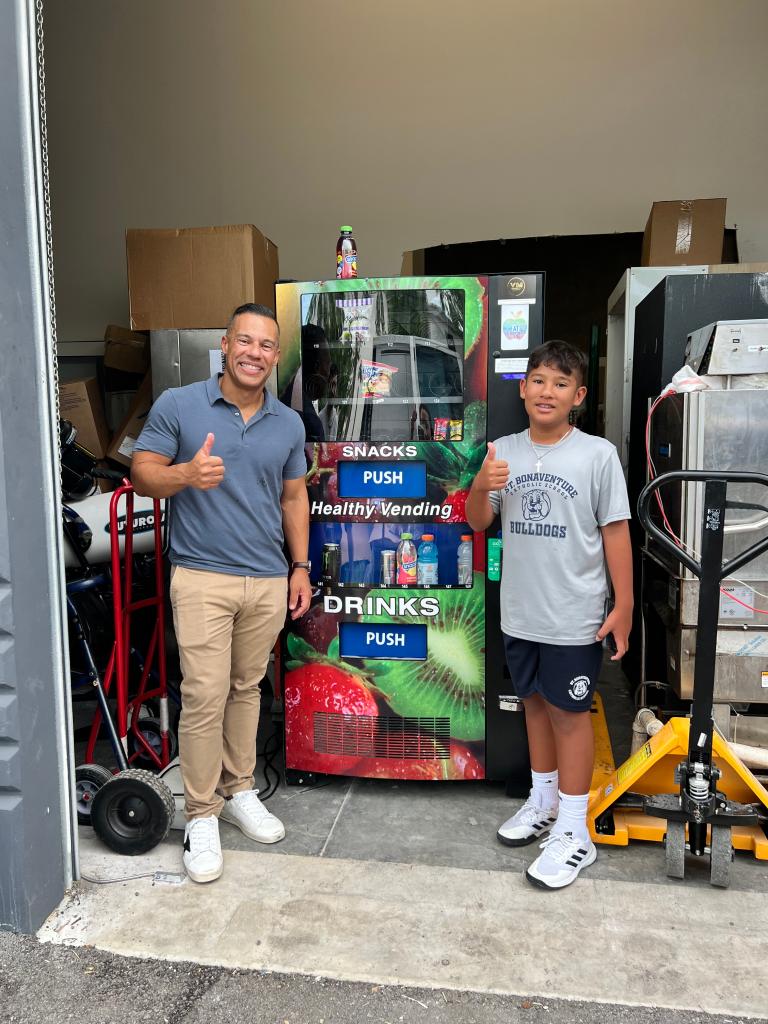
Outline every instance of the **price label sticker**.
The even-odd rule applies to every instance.
[[[719,619],[736,619],[741,620],[754,619],[755,613],[751,607],[744,607],[754,605],[753,592],[747,587],[724,583],[721,587],[719,606]]]

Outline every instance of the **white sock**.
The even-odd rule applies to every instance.
[[[552,834],[561,834],[565,832],[571,832],[575,838],[586,841],[589,837],[589,832],[586,822],[586,816],[589,798],[589,793],[581,795],[572,795],[559,792],[559,808],[556,822],[551,831]]]
[[[531,770],[532,782],[531,797],[538,807],[544,809],[556,809],[558,804],[558,770],[548,773],[542,773]]]

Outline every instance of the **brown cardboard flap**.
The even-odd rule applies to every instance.
[[[126,233],[126,243],[131,327],[139,330],[218,328],[227,323],[234,309],[245,302],[256,302],[274,308],[274,284],[279,274],[277,247],[253,225],[230,225],[220,227],[161,229],[129,229]]]
[[[105,331],[104,366],[130,373],[145,374],[149,366],[149,355],[148,334],[140,333],[115,325],[108,325]]]
[[[135,443],[143,427],[152,404],[152,392],[151,373],[147,373],[143,380],[127,415],[116,432],[107,451],[107,457],[126,466],[130,466]]]
[[[96,378],[85,378],[76,380],[61,382],[59,386],[59,409],[61,418],[70,421],[77,430],[76,442],[88,450],[99,460],[105,456],[109,443],[110,435],[105,416],[101,394]]]

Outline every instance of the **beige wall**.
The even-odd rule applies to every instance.
[[[742,260],[768,260],[768,205],[764,199],[768,163],[766,45],[768,38],[768,3],[761,0],[604,0],[388,0],[46,0],[46,51],[59,327],[63,340],[99,338],[107,321],[127,322],[124,228],[254,222],[278,244],[283,277],[332,277],[338,225],[354,225],[362,275],[398,274],[402,249],[446,242],[517,236],[642,230],[652,200],[728,196],[728,225],[737,224]]]

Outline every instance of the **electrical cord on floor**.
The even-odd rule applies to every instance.
[[[280,723],[275,723],[273,731],[265,742],[261,756],[264,760],[263,771],[266,787],[263,793],[259,792],[259,798],[263,802],[271,798],[280,786],[281,778],[280,771],[276,766],[274,762],[280,750],[281,728]]]
[[[156,873],[153,870],[152,872],[136,874],[126,876],[122,876],[118,878],[102,879],[90,876],[83,873],[80,875],[80,879],[94,884],[111,884],[145,878],[154,878]]]

